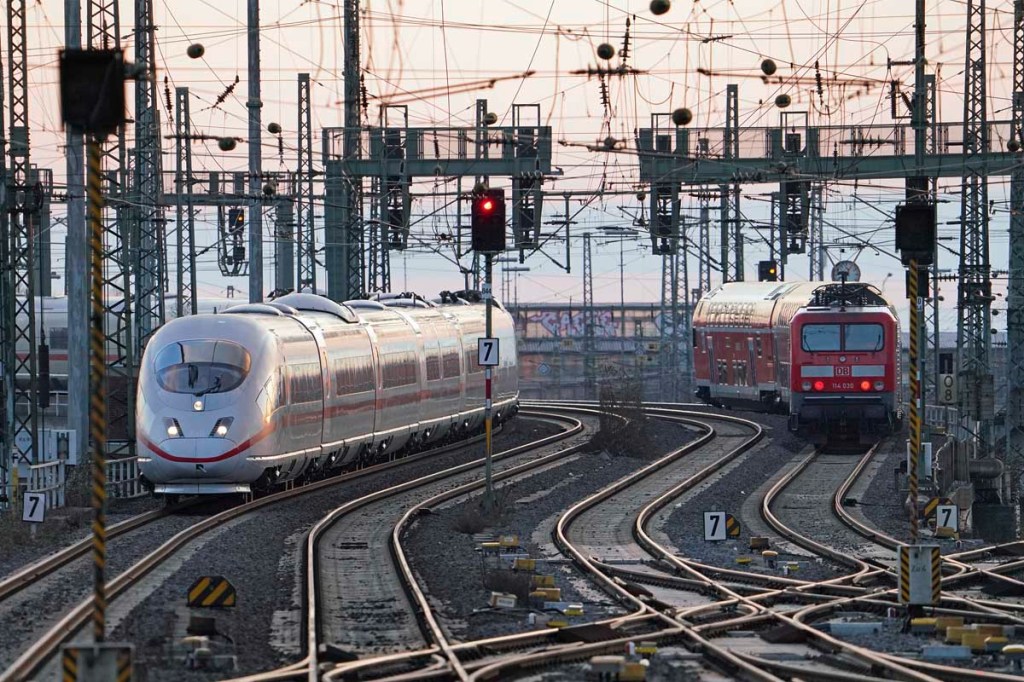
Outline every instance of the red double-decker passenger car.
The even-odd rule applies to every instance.
[[[893,430],[902,418],[899,322],[894,310],[876,287],[863,283],[783,282],[728,283],[706,294],[696,305],[693,317],[693,356],[697,398],[710,404],[782,411],[790,415],[790,429],[815,440],[858,436],[864,443]]]

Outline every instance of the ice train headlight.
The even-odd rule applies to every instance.
[[[178,438],[185,437],[177,420],[172,418],[166,420],[166,432],[168,437],[173,438]]]
[[[233,422],[233,418],[229,417],[219,418],[210,433],[210,437],[224,438],[228,434],[230,427]]]

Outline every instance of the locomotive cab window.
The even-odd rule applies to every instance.
[[[849,351],[862,351],[873,352],[882,350],[884,346],[884,332],[881,324],[873,323],[844,324],[844,350]]]
[[[840,324],[807,324],[802,327],[801,336],[801,343],[804,351],[813,352],[828,352],[833,351],[837,352],[841,350],[841,343]]]
[[[807,324],[802,327],[801,336],[801,343],[804,351],[813,352],[873,352],[882,350],[884,346],[884,331],[882,325],[877,323],[855,323],[853,324]]]
[[[193,340],[172,343],[161,350],[153,361],[159,386],[170,392],[203,395],[209,393],[226,392],[238,387],[248,375],[251,362],[249,353],[241,346],[233,342],[221,340]]]

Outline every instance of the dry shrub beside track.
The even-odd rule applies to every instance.
[[[594,436],[590,449],[594,451],[603,451],[615,455],[646,456],[655,444],[649,434],[648,421],[643,408],[643,384],[640,378],[629,372],[619,370],[614,372],[600,385],[599,405],[601,412],[599,432]]]

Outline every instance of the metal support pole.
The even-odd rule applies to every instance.
[[[83,136],[68,129],[66,134],[67,220],[67,235],[65,251],[66,276],[66,293],[68,300],[68,394],[75,396],[89,395],[89,353],[88,336],[84,331],[88,324],[89,291],[88,248],[84,175],[85,162]],[[71,400],[68,405],[68,427],[77,433],[77,452],[68,454],[77,461],[84,462],[88,444],[88,406],[84,400]],[[65,0],[65,43],[68,48],[80,48],[82,44],[81,0]]]
[[[626,324],[625,311],[624,288],[624,237],[620,236],[619,242],[620,246],[620,343],[620,368],[624,373],[626,365]]]
[[[248,127],[250,216],[249,221],[249,302],[262,302],[264,289],[263,274],[261,176],[261,106],[260,39],[259,0],[248,0]]]
[[[101,191],[101,149],[98,139],[90,138],[87,145],[88,163],[88,218],[91,276],[90,357],[90,428],[92,443],[92,503],[94,518],[92,526],[93,540],[94,586],[92,621],[95,642],[104,642],[105,636],[106,592],[105,588],[106,538],[105,506],[106,502],[106,474],[105,470],[106,444],[105,349],[103,283],[103,228],[102,221],[103,197]]]
[[[485,369],[485,463],[485,509],[489,514],[493,509],[494,499],[493,494],[492,471],[492,369],[488,365]],[[493,254],[485,253],[485,277],[483,289],[483,297],[485,301],[485,338],[491,338],[493,333],[492,310],[492,270]]]
[[[910,430],[909,495],[911,523],[911,544],[917,544],[919,536],[918,511],[918,491],[919,483],[918,470],[921,442],[920,385],[919,366],[919,339],[920,327],[919,323],[921,302],[918,289],[918,275],[919,267],[916,259],[911,259],[909,266],[910,333],[909,360],[910,403],[909,408]]]

